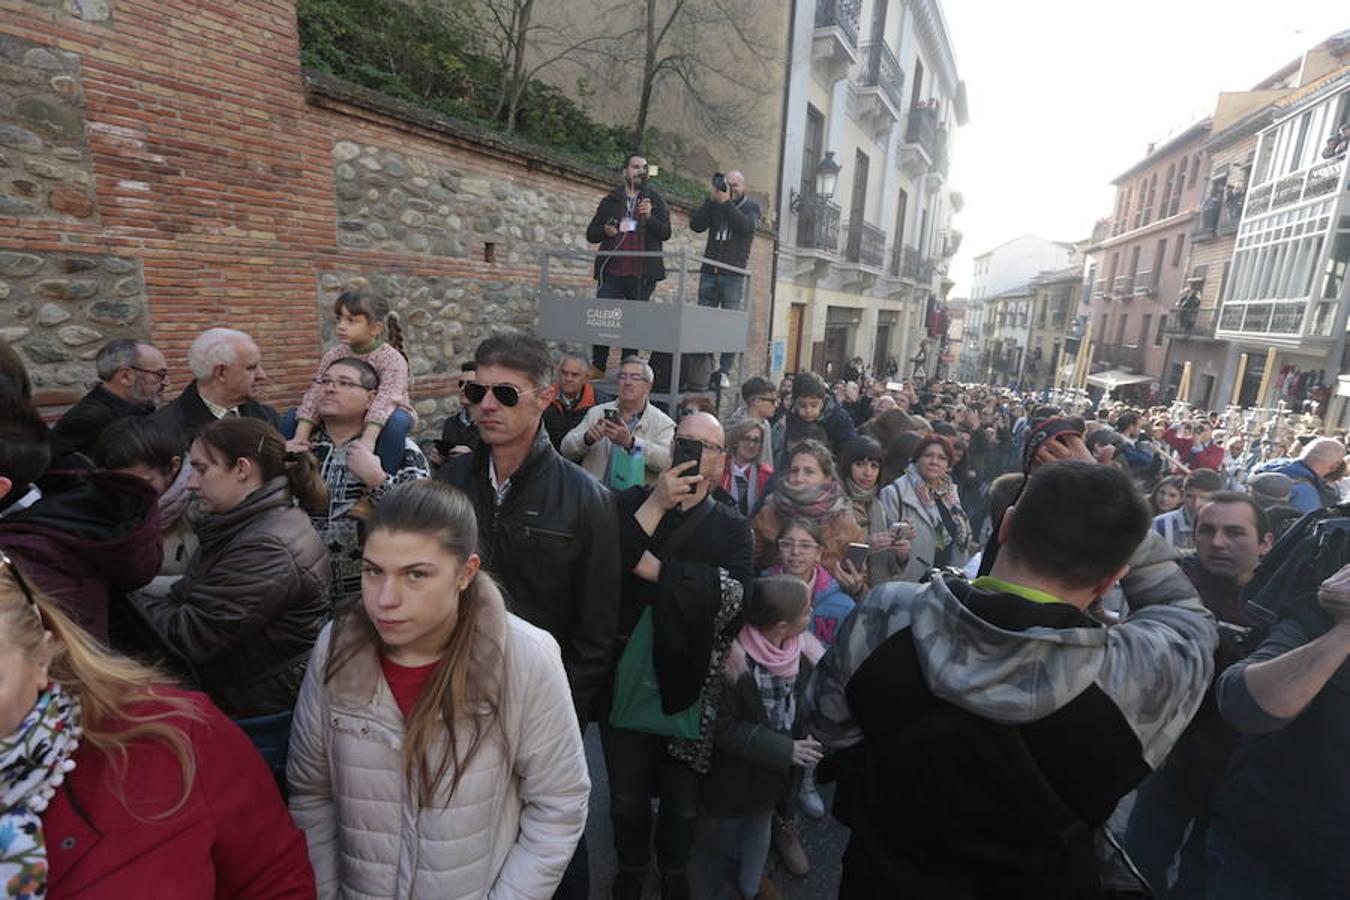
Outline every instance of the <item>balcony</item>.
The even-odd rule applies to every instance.
[[[1094,283],[1092,288],[1090,297],[1092,302],[1100,302],[1105,300],[1107,295],[1106,281],[1103,279],[1097,279]]]
[[[812,69],[818,80],[829,86],[845,77],[852,66],[858,62],[857,45],[861,0],[816,0],[812,53]]]
[[[1191,234],[1192,243],[1203,242],[1235,233],[1242,215],[1242,196],[1238,195],[1221,201],[1206,202],[1195,221]]]
[[[1147,271],[1137,273],[1134,277],[1132,288],[1132,297],[1156,297],[1159,277],[1159,273]]]
[[[900,121],[903,98],[904,74],[895,56],[884,42],[871,42],[861,47],[863,62],[858,80],[856,93],[857,117],[865,123],[874,134],[883,134]]]
[[[1297,340],[1301,335],[1307,304],[1305,300],[1285,301],[1226,302],[1220,312],[1216,332],[1222,332],[1224,337],[1233,336],[1267,336],[1281,343]]]
[[[1109,344],[1102,342],[1097,345],[1096,360],[1112,368],[1126,368],[1136,373],[1142,373],[1144,354],[1144,347],[1121,344]]]
[[[1123,299],[1128,296],[1132,297],[1133,280],[1131,276],[1117,276],[1113,282],[1110,294],[1111,299]]]
[[[910,109],[906,126],[904,140],[897,155],[897,161],[903,173],[912,180],[934,168],[938,159],[939,133],[938,109],[931,106],[915,106]]]
[[[845,256],[847,260],[869,268],[880,270],[885,267],[885,255],[886,231],[862,221],[859,228],[850,230]]]
[[[798,214],[797,246],[801,249],[821,251],[832,255],[838,252],[841,211],[841,206],[814,195],[803,195]]]
[[[1218,319],[1218,310],[1212,307],[1194,310],[1189,316],[1179,311],[1173,312],[1164,327],[1164,336],[1175,339],[1213,340]]]
[[[1340,181],[1346,161],[1342,158],[1320,161],[1304,170],[1287,175],[1273,182],[1269,182],[1248,192],[1244,215],[1250,218],[1333,193]]]
[[[890,271],[891,275],[925,286],[930,285],[934,274],[937,270],[934,260],[923,258],[918,250],[911,246],[897,246],[892,249]]]

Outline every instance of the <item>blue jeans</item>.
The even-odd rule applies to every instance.
[[[1289,885],[1267,866],[1234,840],[1221,825],[1216,823],[1208,831],[1206,849],[1209,873],[1206,896],[1207,900],[1314,900]]]
[[[698,305],[708,307],[739,311],[744,311],[746,277],[740,274],[720,272],[701,272],[700,277],[698,295]],[[723,352],[720,358],[720,370],[728,374],[732,372],[736,354],[729,352]]]
[[[385,472],[391,475],[395,474],[401,465],[407,439],[412,429],[412,417],[402,408],[395,410],[386,422],[376,442],[375,451]],[[297,410],[291,409],[283,415],[279,431],[288,440],[294,437],[297,425]]]
[[[1168,896],[1177,900],[1200,900],[1204,895],[1205,861],[1205,835],[1207,828],[1208,808],[1197,807],[1194,791],[1187,791],[1188,772],[1180,768],[1164,766],[1139,785],[1126,829],[1121,842],[1135,864],[1158,896]],[[1167,877],[1173,861],[1180,853],[1178,879],[1169,893]]]

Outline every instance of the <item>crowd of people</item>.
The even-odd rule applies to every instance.
[[[162,897],[641,897],[653,880],[669,900],[694,896],[690,863],[699,827],[719,828],[726,896],[777,898],[774,870],[800,877],[812,869],[800,822],[832,815],[850,829],[840,897],[1350,897],[1350,866],[1337,851],[1350,826],[1350,781],[1341,772],[1350,646],[1350,569],[1334,572],[1271,620],[1248,611],[1265,556],[1277,556],[1344,500],[1346,436],[1312,431],[1254,447],[1205,410],[1082,403],[946,381],[871,382],[857,367],[833,384],[810,372],[743,383],[740,406],[725,417],[701,394],[661,408],[647,358],[624,355],[612,400],[596,392],[588,354],[508,331],[484,339],[458,373],[459,409],[423,448],[395,320],[381,300],[348,291],[334,305],[337,333],[298,409],[281,415],[258,398],[266,377],[260,347],[240,330],[209,328],[189,350],[190,382],[166,402],[175,373],[151,343],[114,340],[97,354],[98,384],[50,428],[37,413],[22,360],[0,342],[0,768],[5,774],[0,873],[12,896],[132,896],[150,879]],[[610,883],[592,885],[585,832],[592,781],[581,739],[592,723],[600,735],[618,868]]]

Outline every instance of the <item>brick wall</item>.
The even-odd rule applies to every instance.
[[[387,294],[401,314],[416,380],[415,400],[430,424],[444,414],[445,373],[454,369],[494,325],[532,326],[542,247],[586,249],[582,232],[597,200],[617,179],[567,164],[527,147],[337,84],[309,85],[300,70],[293,0],[241,0],[228,4],[157,0],[121,0],[114,4],[67,0],[22,1],[0,8],[0,330],[29,360],[44,404],[54,409],[74,400],[93,379],[92,356],[104,338],[147,335],[165,350],[176,375],[171,395],[188,380],[184,354],[195,333],[214,324],[241,328],[257,338],[270,379],[264,399],[282,406],[296,401],[322,350],[332,297],[343,286],[362,283]],[[772,237],[760,235],[753,253],[751,370],[762,371],[766,361]],[[687,210],[675,209],[673,249],[701,250],[703,237],[687,233]],[[582,293],[590,286],[584,266],[571,267],[571,283]]]

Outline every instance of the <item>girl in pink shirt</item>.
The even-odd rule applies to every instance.
[[[308,450],[310,438],[319,423],[319,404],[328,367],[337,360],[353,356],[370,364],[379,376],[378,385],[371,390],[371,397],[360,442],[379,457],[386,472],[393,474],[399,468],[408,436],[417,421],[410,399],[410,380],[408,364],[402,350],[402,332],[396,316],[385,299],[349,289],[338,296],[334,306],[338,343],[323,354],[313,384],[306,393],[298,410],[283,421],[282,430],[286,434],[293,424],[294,432],[287,449]]]

